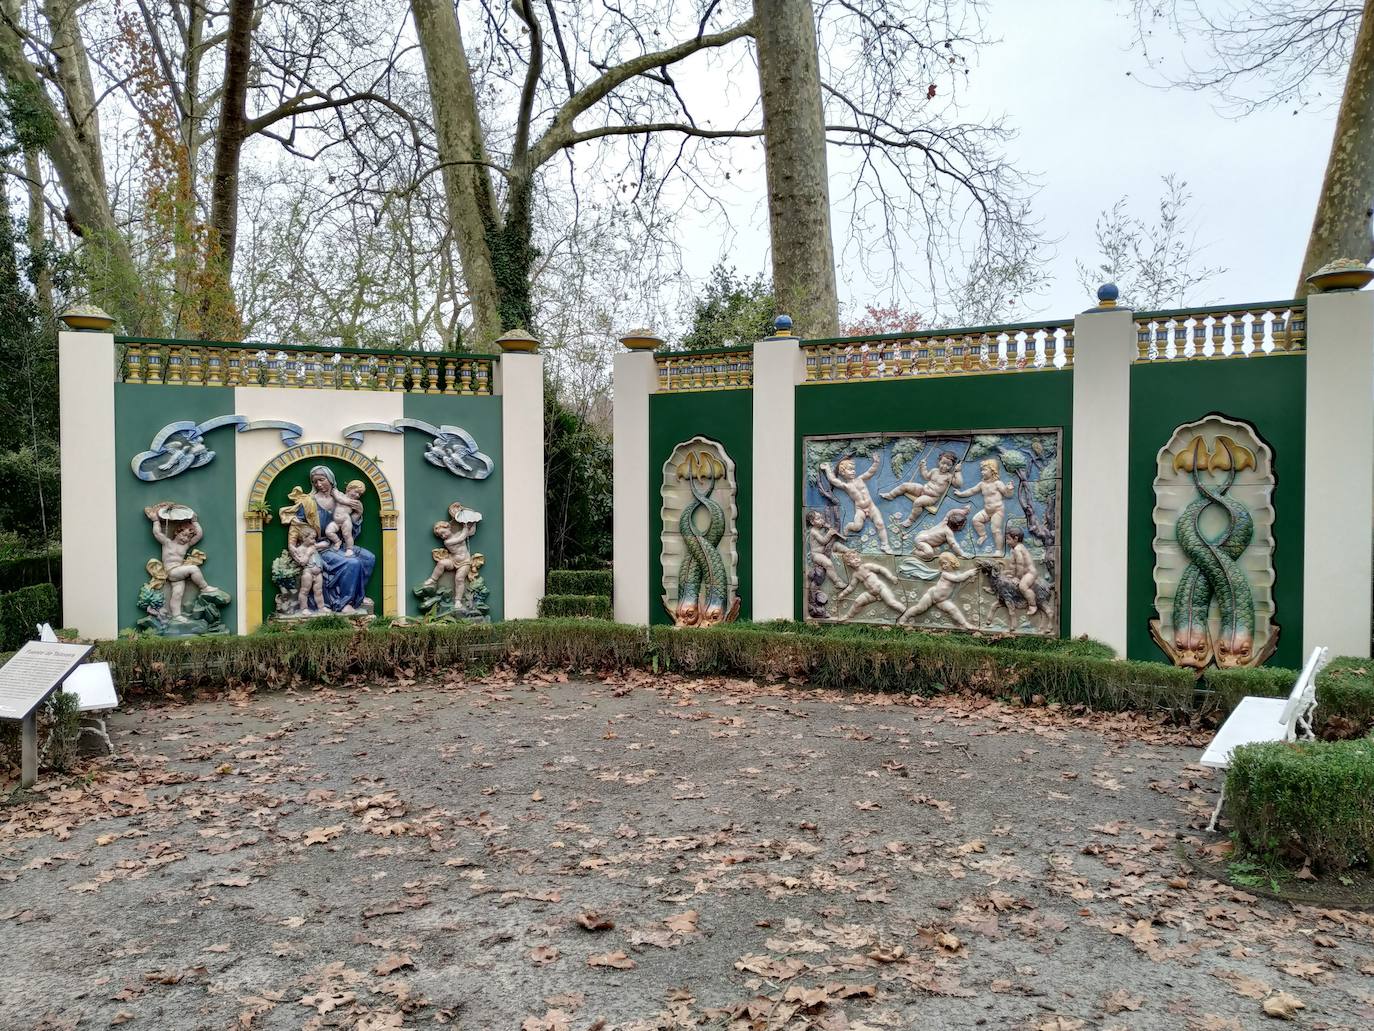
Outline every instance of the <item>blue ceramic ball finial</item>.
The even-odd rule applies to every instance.
[[[774,334],[777,336],[790,336],[793,326],[793,321],[789,315],[781,314],[774,319]]]
[[[1116,306],[1119,296],[1119,291],[1117,286],[1113,283],[1107,283],[1100,285],[1097,291],[1098,306],[1102,308],[1112,308]]]

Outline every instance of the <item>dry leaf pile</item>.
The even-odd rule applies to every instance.
[[[592,683],[500,670],[482,681],[396,682],[223,698],[123,713],[115,720],[117,754],[0,811],[0,927],[12,969],[7,1008],[21,1026],[394,1028],[442,1025],[572,1031],[727,1028],[731,1031],[855,1031],[934,1025],[1045,1029],[1167,1027],[1201,1031],[1284,1022],[1329,1029],[1374,1027],[1374,915],[1276,904],[1192,874],[1177,858],[1178,831],[1199,841],[1216,782],[1194,765],[1199,733],[1136,714],[1102,715],[968,698],[861,697],[731,681],[633,675]]]

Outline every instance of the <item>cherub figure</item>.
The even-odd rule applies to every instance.
[[[167,617],[172,620],[185,620],[181,610],[187,580],[203,592],[211,590],[200,568],[206,557],[203,552],[190,550],[203,538],[203,531],[195,515],[188,508],[180,511],[189,513],[189,518],[170,536],[167,531],[175,517],[173,506],[161,505],[147,508],[144,513],[151,519],[153,536],[162,545],[161,574],[169,586],[166,607]],[[150,568],[155,579],[160,571]]]
[[[917,535],[913,544],[913,554],[921,559],[929,560],[934,558],[938,549],[942,546],[948,547],[960,558],[970,557],[962,548],[955,535],[959,531],[963,530],[967,523],[969,508],[952,509],[939,523]]]
[[[456,502],[449,509],[450,519],[437,522],[433,526],[433,534],[443,542],[443,547],[434,549],[432,554],[436,564],[433,573],[421,584],[422,588],[435,588],[445,573],[454,573],[453,606],[455,611],[462,611],[469,573],[473,563],[473,558],[467,545],[468,540],[475,534],[481,514]]]
[[[336,548],[342,547],[346,556],[354,555],[354,519],[361,519],[364,510],[362,500],[366,487],[362,481],[354,480],[348,483],[344,492],[335,491],[336,505],[329,522],[325,529],[325,535]]]
[[[963,487],[962,470],[956,454],[950,451],[943,451],[938,457],[935,469],[928,468],[923,457],[920,462],[919,471],[924,482],[910,481],[900,483],[879,495],[889,501],[903,495],[912,500],[911,514],[900,523],[904,527],[910,527],[916,520],[922,510],[934,515],[950,486]]]
[[[298,611],[303,614],[307,612],[309,599],[313,596],[315,610],[326,611],[326,605],[323,594],[324,570],[319,554],[319,542],[314,529],[307,522],[294,525],[288,541],[288,550],[292,558],[300,567],[298,602]]]
[[[837,574],[834,561],[826,552],[830,544],[843,539],[842,535],[834,529],[820,512],[813,510],[806,515],[809,556],[813,567],[823,570],[824,576],[818,583],[818,587],[827,578],[838,587],[841,582]]]
[[[842,600],[857,587],[862,586],[863,590],[856,594],[848,611],[841,619],[850,619],[860,609],[875,601],[881,601],[900,615],[906,607],[896,595],[893,589],[897,582],[896,574],[875,562],[865,562],[859,553],[847,550],[843,554],[843,561],[849,573],[849,582],[836,594],[836,602]]]
[[[977,573],[976,566],[959,573],[959,557],[949,551],[939,554],[938,562],[940,573],[936,583],[913,605],[903,611],[897,622],[906,623],[934,607],[946,615],[961,629],[970,630],[974,629],[952,598],[957,586]]]
[[[1001,553],[1004,547],[1003,528],[1005,517],[1004,499],[1010,499],[1015,492],[1015,484],[999,480],[997,460],[990,458],[980,462],[980,482],[965,490],[954,490],[955,497],[962,499],[981,492],[983,499],[983,509],[973,517],[973,528],[979,545],[986,541],[990,529],[995,551]]]
[[[880,459],[874,458],[866,471],[859,475],[853,458],[846,458],[839,462],[833,472],[829,463],[821,464],[820,470],[830,483],[847,493],[855,505],[854,519],[845,526],[843,533],[847,536],[860,532],[867,521],[871,520],[879,538],[881,550],[887,554],[893,554],[887,535],[885,523],[881,512],[870,494],[867,483],[878,471]]]
[[[1028,606],[1028,615],[1034,615],[1037,611],[1037,598],[1034,588],[1039,575],[1033,557],[1024,543],[1024,531],[1017,526],[1006,531],[1006,543],[1010,547],[1008,576],[1016,582],[1017,587]]]

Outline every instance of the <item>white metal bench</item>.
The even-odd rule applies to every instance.
[[[1229,768],[1234,749],[1244,744],[1272,741],[1294,741],[1300,732],[1305,739],[1313,739],[1312,717],[1316,707],[1316,677],[1329,661],[1329,649],[1319,646],[1311,654],[1287,699],[1246,696],[1228,716],[1199,760],[1201,766],[1222,770]],[[1225,800],[1225,781],[1207,829],[1213,831]]]
[[[109,664],[104,661],[77,666],[62,683],[61,691],[76,695],[81,722],[80,735],[90,734],[101,741],[109,754],[113,755],[114,751],[106,723],[106,715],[119,705]],[[50,625],[45,623],[37,626],[40,641],[56,643],[58,639]]]

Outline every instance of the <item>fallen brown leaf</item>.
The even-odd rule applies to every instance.
[[[387,976],[403,968],[415,966],[411,957],[407,954],[389,954],[380,961],[374,968],[374,973],[380,976]]]
[[[601,966],[624,970],[633,969],[638,965],[621,950],[616,951],[590,956],[587,961],[587,965],[595,967]]]
[[[1262,1010],[1267,1016],[1279,1019],[1290,1020],[1295,1018],[1298,1010],[1306,1008],[1304,1003],[1296,997],[1284,991],[1280,991],[1262,1001]]]

